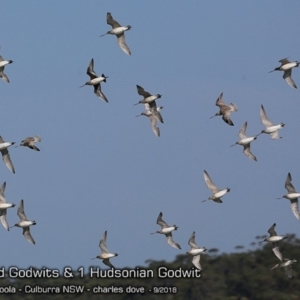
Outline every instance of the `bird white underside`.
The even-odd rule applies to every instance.
[[[300,193],[290,193],[286,195],[286,199],[287,198],[291,200],[296,199],[300,197]]]
[[[96,78],[95,78],[89,81],[89,82],[91,85],[95,85],[105,80],[105,78],[103,77],[98,77]]]
[[[158,97],[157,95],[153,95],[144,99],[145,102],[151,102],[159,98]]]
[[[169,226],[171,227],[163,228],[161,229],[161,233],[164,234],[170,233],[171,232],[175,230],[175,227],[173,226]]]
[[[241,139],[239,142],[240,145],[245,145],[251,143],[254,139],[255,141],[255,137],[249,137],[247,138]]]
[[[0,150],[6,149],[7,148],[13,144],[9,142],[4,142],[6,143],[1,143],[0,146]]]
[[[10,61],[1,61],[0,64],[0,68],[10,63],[8,62]]]
[[[284,71],[291,69],[296,66],[297,66],[297,63],[296,62],[293,62],[289,63],[282,65],[280,69]]]
[[[102,253],[100,256],[101,259],[107,259],[117,256],[113,253]]]
[[[205,250],[205,248],[199,248],[195,249],[191,249],[188,253],[192,255],[197,255],[204,252]]]
[[[277,242],[285,238],[284,236],[272,236],[268,238],[267,241],[270,242]]]
[[[18,223],[18,226],[24,228],[24,227],[28,227],[34,224],[33,223],[32,221],[22,221]]]
[[[13,207],[13,204],[9,203],[0,203],[0,210],[3,210],[8,208]]]
[[[226,194],[227,193],[227,189],[223,190],[222,190],[214,194],[215,199],[216,198],[219,198]]]
[[[272,126],[266,128],[264,131],[264,132],[269,134],[274,132],[280,129],[281,127],[282,129],[282,125],[280,124]]]
[[[111,30],[110,33],[116,35],[121,34],[128,30],[128,27],[126,26],[121,26],[123,27],[118,27]]]

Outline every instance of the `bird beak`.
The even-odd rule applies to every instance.
[[[229,147],[231,147],[237,144],[234,144]]]

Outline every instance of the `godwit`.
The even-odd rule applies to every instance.
[[[7,167],[11,172],[15,173],[14,167],[10,158],[10,156],[7,148],[12,145],[16,143],[14,142],[5,142],[1,136],[0,137],[0,149],[2,156],[2,158]]]
[[[210,118],[212,118],[216,116],[221,116],[222,114],[222,118],[228,125],[235,126],[230,118],[230,113],[232,112],[236,112],[238,109],[236,105],[232,103],[229,104],[231,105],[226,105],[223,101],[223,93],[221,93],[216,102],[216,106],[217,106],[221,109],[215,115]]]
[[[20,220],[20,222],[9,228],[16,227],[24,228],[23,229],[23,234],[26,239],[32,244],[35,244],[35,242],[30,233],[30,226],[35,225],[36,225],[36,222],[34,221],[29,221],[26,216],[24,210],[24,202],[25,201],[21,200],[18,208],[17,215],[19,216]]]
[[[7,220],[6,221],[7,208],[13,207],[16,205],[13,203],[7,203],[6,200],[4,193],[6,186],[6,182],[4,182],[0,189],[0,216],[1,222],[5,229],[8,230],[9,230],[9,228]]]
[[[270,236],[262,241],[258,242],[260,243],[264,242],[268,242],[273,244],[273,246],[272,250],[274,254],[275,254],[278,259],[282,261],[282,255],[279,249],[277,242],[282,240],[287,237],[283,236],[278,236],[275,230],[276,223],[275,223],[268,229],[268,234],[269,232]]]
[[[87,73],[90,77],[92,79],[84,84],[85,85],[80,86],[80,88],[87,85],[93,85],[94,87],[94,92],[97,96],[98,97],[102,99],[103,101],[108,102],[108,101],[105,95],[102,93],[101,88],[100,82],[106,82],[106,78],[109,78],[103,74],[101,75],[103,76],[98,76],[94,70],[94,62],[93,58],[92,58],[89,65],[87,69]]]
[[[108,31],[104,34],[99,37],[101,37],[108,34],[115,35],[117,36],[117,40],[118,44],[120,47],[126,54],[131,55],[131,52],[129,48],[126,44],[125,40],[125,36],[124,32],[131,29],[132,26],[128,25],[129,26],[122,26],[115,20],[113,18],[110,12],[108,12],[107,15],[107,24],[112,26],[113,29]]]
[[[240,141],[237,141],[235,144],[231,145],[231,147],[235,145],[242,145],[244,148],[243,152],[246,156],[255,161],[257,161],[257,158],[251,153],[250,148],[250,144],[252,141],[257,139],[257,136],[249,137],[246,136],[245,132],[247,128],[247,122],[245,122],[245,123],[241,128],[239,132]]]
[[[0,78],[1,78],[8,83],[10,82],[7,76],[4,72],[4,69],[7,64],[10,64],[14,61],[10,60],[4,60],[2,56],[0,54]]]
[[[263,133],[270,134],[272,140],[273,139],[278,139],[282,138],[279,136],[279,129],[280,129],[286,125],[283,123],[277,124],[279,125],[274,125],[268,118],[267,116],[264,108],[263,105],[261,105],[260,114],[262,124],[266,127],[266,129],[261,131],[262,132],[257,135],[258,136]]]
[[[281,66],[276,68],[273,70],[268,73],[270,73],[276,71],[284,71],[283,77],[284,79],[291,87],[296,88],[298,88],[297,87],[293,80],[291,76],[292,72],[292,68],[297,67],[299,66],[300,62],[296,61],[295,62],[291,62],[286,58],[284,58],[279,61],[281,64]]]
[[[213,200],[213,201],[218,203],[222,203],[221,197],[225,195],[226,193],[230,191],[230,188],[228,188],[221,190],[214,184],[210,177],[208,173],[204,170],[204,176],[205,182],[208,188],[208,189],[214,194],[207,199],[208,200],[203,200],[202,202],[209,200]]]
[[[285,188],[287,189],[288,193],[277,199],[287,198],[286,199],[290,200],[291,205],[291,209],[293,213],[298,220],[300,220],[300,216],[298,206],[298,197],[300,197],[300,193],[296,192],[296,191],[292,183],[291,184],[292,178],[290,173],[288,173],[285,183]]]
[[[41,142],[41,137],[37,136],[33,137],[28,137],[23,140],[19,146],[25,146],[30,148],[31,149],[38,151],[39,151],[41,150],[34,145],[37,142]]]
[[[114,268],[114,266],[110,263],[109,259],[113,257],[118,256],[118,254],[116,253],[110,253],[107,248],[106,244],[107,236],[107,231],[105,231],[103,235],[103,236],[100,241],[99,246],[101,250],[101,254],[94,258],[92,259],[102,259],[103,263],[108,266],[112,268]]]
[[[207,249],[204,247],[200,247],[196,244],[195,239],[195,231],[194,231],[191,236],[188,242],[188,243],[191,247],[190,251],[187,252],[187,254],[189,254],[193,256],[192,262],[195,267],[200,270],[202,270],[202,268],[200,264],[200,254],[206,251]]]
[[[179,249],[181,249],[180,245],[173,240],[171,231],[177,230],[178,227],[176,225],[170,226],[162,219],[163,214],[164,213],[160,212],[157,219],[157,224],[161,226],[161,229],[151,234],[159,233],[160,234],[164,234],[166,237],[167,243],[173,247]]]

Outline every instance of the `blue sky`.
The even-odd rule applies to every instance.
[[[18,204],[23,198],[27,217],[38,224],[30,228],[37,245],[30,245],[22,235],[22,229],[13,228],[8,232],[0,226],[2,266],[63,268],[68,265],[75,269],[92,265],[104,266],[101,261],[89,260],[99,254],[98,243],[104,231],[108,231],[108,249],[120,255],[110,260],[117,268],[143,266],[147,259],[170,261],[190,248],[187,243],[192,231],[196,231],[196,240],[199,245],[219,249],[220,253],[234,251],[235,245],[244,245],[247,249],[257,234],[262,236],[275,221],[278,234],[299,233],[299,223],[291,212],[289,200],[275,200],[286,193],[284,186],[287,173],[291,172],[296,190],[300,191],[299,148],[299,91],[288,86],[282,78],[282,72],[267,73],[280,65],[277,61],[288,56],[292,61],[300,60],[298,30],[300,25],[298,0],[284,3],[280,1],[223,2],[205,1],[163,1],[131,2],[127,1],[17,2],[2,2],[0,34],[1,56],[15,61],[4,69],[11,83],[0,81],[2,111],[0,133],[4,140],[19,142],[28,136],[41,135],[40,153],[24,148],[10,148],[10,154],[17,173],[13,174],[0,163],[1,184],[6,181],[6,200]],[[269,136],[262,135],[250,146],[259,161],[255,162],[243,155],[241,146],[228,147],[238,140],[239,128],[247,121],[249,137],[264,129],[258,113],[262,103],[269,117],[276,124],[282,122],[287,125],[280,131],[282,140],[271,140]],[[157,138],[153,133],[146,117],[134,118],[145,109],[143,105],[132,106],[141,99],[136,90],[137,83],[153,94],[159,93],[163,96],[156,103],[165,107],[162,112],[165,123],[160,125],[161,137]],[[126,41],[132,52],[131,58],[118,47],[115,36],[98,37],[111,28],[106,23],[107,11],[122,25],[131,25],[132,29],[126,33]],[[102,89],[110,103],[105,103],[94,95],[92,87],[78,88],[89,79],[85,71],[92,57],[95,62],[95,72],[109,76]],[[172,237],[182,246],[182,251],[170,247],[163,236],[149,234],[159,229],[156,220],[159,212],[163,212],[165,221],[171,225],[176,224],[179,228]],[[208,119],[219,110],[214,103],[222,91],[226,103],[234,102],[239,110],[231,115],[235,126],[227,126],[220,117]],[[200,202],[211,195],[203,180],[204,168],[220,188],[230,187],[232,191],[223,197],[224,203]],[[18,221],[16,208],[9,209],[7,219],[11,226]],[[300,87],[300,70],[296,68],[293,72],[293,79]]]

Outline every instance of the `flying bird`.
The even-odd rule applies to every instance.
[[[4,72],[4,69],[7,64],[10,64],[14,62],[11,60],[4,60],[2,56],[0,54],[0,78],[1,78],[8,83],[10,82],[7,76]]]
[[[172,235],[172,231],[177,230],[178,228],[176,225],[170,226],[162,219],[163,214],[164,213],[160,212],[157,219],[157,224],[161,226],[161,229],[151,234],[159,233],[160,234],[164,234],[166,237],[167,243],[173,247],[177,249],[181,249],[180,245],[178,243],[174,242]]]
[[[41,142],[41,137],[40,137],[36,135],[35,137],[28,137],[23,140],[19,146],[24,146],[37,151],[39,151],[41,150],[37,147],[35,145],[36,142]]]
[[[86,85],[90,85],[94,86],[94,93],[95,93],[97,97],[101,98],[103,101],[108,102],[107,98],[101,90],[101,82],[106,82],[106,78],[108,78],[108,76],[106,76],[103,74],[100,76],[98,76],[94,70],[94,59],[92,58],[87,69],[87,75],[89,75],[91,79],[79,88],[86,86]]]
[[[202,202],[209,200],[213,200],[213,201],[218,203],[222,203],[221,197],[223,196],[230,191],[230,188],[228,188],[221,190],[215,185],[207,172],[207,171],[204,170],[204,176],[205,182],[208,188],[208,189],[214,194],[207,199],[208,200],[203,200]]]
[[[231,103],[228,105],[225,104],[223,100],[223,94],[222,92],[216,101],[216,106],[217,106],[221,109],[215,115],[210,118],[212,118],[216,116],[221,116],[222,114],[222,118],[226,124],[227,123],[228,125],[235,126],[230,118],[230,113],[232,112],[236,112],[238,109],[236,105],[232,103]]]
[[[158,138],[160,135],[160,130],[158,126],[157,125],[157,121],[159,121],[162,123],[163,123],[163,119],[160,113],[160,111],[164,108],[162,107],[156,107],[156,104],[154,100],[153,102],[149,103],[145,103],[145,107],[146,111],[136,116],[137,117],[143,115],[143,116],[147,116],[150,120],[150,124],[153,131]],[[152,109],[151,107],[152,105]],[[156,108],[153,108],[154,107]]]
[[[4,182],[1,187],[0,190],[0,219],[2,224],[6,230],[9,230],[9,226],[7,220],[6,221],[7,208],[10,208],[15,206],[15,204],[13,203],[7,203],[4,193],[6,186],[6,182]]]
[[[105,231],[103,235],[103,236],[100,241],[99,246],[101,250],[101,254],[94,258],[92,259],[102,259],[103,263],[108,266],[112,268],[114,268],[114,266],[110,263],[109,259],[113,257],[118,256],[118,254],[116,253],[110,253],[106,245],[107,235],[107,231]]]
[[[18,217],[19,215],[20,221],[20,222],[9,228],[16,227],[24,228],[23,229],[23,234],[27,241],[34,245],[35,243],[35,242],[30,233],[30,226],[35,225],[36,225],[36,222],[34,221],[29,221],[26,216],[24,210],[24,203],[23,198],[20,202],[17,212]]]
[[[206,251],[207,249],[204,247],[200,247],[196,244],[195,239],[195,231],[194,231],[191,236],[188,242],[188,243],[191,247],[190,251],[189,251],[185,253],[189,254],[193,256],[192,262],[195,267],[200,270],[202,270],[202,268],[200,264],[200,254]]]
[[[287,189],[288,193],[277,199],[287,198],[286,199],[290,200],[291,205],[291,209],[296,218],[300,221],[300,216],[298,206],[298,198],[300,197],[300,193],[296,192],[296,191],[292,183],[291,184],[292,178],[290,173],[288,173],[285,183],[285,188]]]
[[[158,94],[153,95],[148,92],[144,90],[144,88],[138,85],[136,85],[138,94],[144,97],[144,98],[134,105],[149,103],[149,104],[154,101],[162,97],[162,95]]]
[[[278,243],[277,242],[282,240],[286,238],[285,236],[278,236],[275,230],[276,224],[275,222],[268,230],[268,232],[270,236],[262,241],[258,242],[260,243],[264,242],[268,242],[273,244],[273,246],[272,250],[275,255],[278,259],[282,261],[283,259],[282,255],[279,249]]]
[[[15,142],[5,142],[1,136],[0,137],[0,149],[2,156],[2,158],[4,162],[7,167],[11,172],[15,173],[14,167],[10,158],[10,156],[7,148],[10,146],[15,144]]]
[[[272,270],[278,267],[280,267],[284,268],[285,274],[286,272],[287,277],[291,279],[292,277],[292,271],[291,266],[293,263],[297,263],[297,260],[293,259],[295,260],[291,260],[289,259],[285,258],[282,260],[284,261],[277,264],[273,267],[270,269]]]
[[[241,128],[239,132],[240,141],[237,141],[235,144],[231,145],[231,147],[235,145],[240,145],[244,147],[243,153],[249,158],[255,161],[257,161],[257,158],[251,153],[250,148],[250,144],[252,141],[257,139],[257,136],[249,137],[246,136],[245,132],[247,128],[247,122],[245,122],[245,123]]]
[[[100,37],[104,36],[108,34],[115,35],[117,36],[117,42],[120,47],[126,54],[131,55],[131,52],[125,41],[125,36],[124,32],[131,29],[133,27],[129,25],[125,26],[121,26],[116,20],[114,20],[110,12],[108,12],[107,15],[107,24],[113,27],[112,28],[112,29],[108,31],[104,34],[100,36]]]
[[[283,138],[279,136],[279,129],[283,128],[286,125],[283,123],[281,123],[277,125],[275,125],[269,120],[267,116],[264,108],[262,104],[260,110],[260,116],[262,124],[267,128],[263,130],[256,136],[258,136],[263,133],[270,134],[272,140],[273,139],[278,139]]]
[[[292,72],[292,68],[297,67],[299,66],[300,62],[296,61],[295,62],[291,62],[286,58],[280,60],[279,61],[281,64],[282,65],[269,72],[270,73],[276,71],[284,71],[283,77],[284,79],[291,87],[296,88],[298,88],[297,87],[293,80],[291,76]]]

